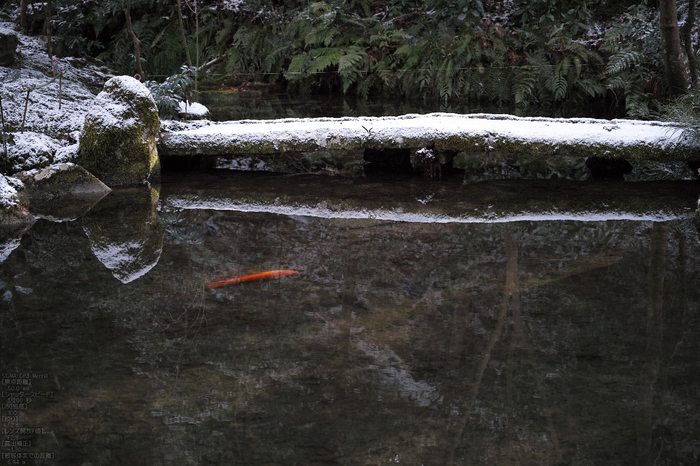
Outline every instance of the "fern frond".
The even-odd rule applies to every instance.
[[[598,80],[590,79],[582,79],[577,81],[577,85],[582,88],[584,92],[593,98],[599,97],[604,95],[606,90],[604,86]]]
[[[317,73],[323,71],[332,66],[338,65],[339,60],[346,52],[341,48],[323,48],[321,49],[316,49],[312,52],[319,54],[313,60],[309,66],[307,71],[310,73]]]
[[[364,63],[365,55],[356,51],[354,51],[344,55],[339,58],[337,63],[338,67],[338,70],[341,75],[346,74],[352,72],[359,71],[361,67]]]
[[[531,67],[523,67],[521,73],[515,77],[515,83],[513,86],[514,100],[516,104],[522,104],[534,96],[537,80],[537,74],[535,69]]]
[[[285,74],[286,79],[293,81],[303,78],[306,74],[308,63],[310,62],[310,58],[307,53],[301,53],[293,57],[289,65]]]
[[[553,86],[554,94],[554,101],[562,101],[566,97],[568,85],[566,77],[561,73],[557,73],[554,82],[554,88]]]
[[[635,66],[641,64],[644,58],[643,54],[641,52],[634,50],[623,50],[613,55],[610,59],[605,71],[608,74],[616,74],[622,71],[631,69]]]

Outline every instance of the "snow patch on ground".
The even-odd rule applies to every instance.
[[[0,30],[16,34],[19,40],[18,49],[18,62],[15,68],[0,67],[0,78],[4,118],[7,131],[19,131],[23,122],[26,130],[44,133],[56,138],[81,128],[88,105],[95,98],[90,89],[100,88],[111,76],[104,67],[99,67],[89,64],[86,60],[74,58],[54,58],[53,62],[47,57],[45,44],[40,37],[32,37],[21,34],[13,23],[0,21]],[[62,78],[46,84],[62,73]],[[25,104],[27,104],[26,119],[24,111]],[[27,90],[30,96],[27,102]]]
[[[200,118],[206,117],[209,113],[209,109],[205,106],[199,103],[195,102],[179,102],[178,113],[181,115],[189,115],[193,117]]]
[[[4,175],[0,174],[0,206],[9,207],[17,205],[16,199],[17,191],[10,183]]]
[[[76,159],[78,154],[79,144],[73,144],[68,146],[60,147],[54,155],[54,163],[65,162],[71,162]]]
[[[59,142],[46,135],[32,132],[14,133],[14,144],[8,145],[8,154],[9,160],[13,162],[13,171],[20,171],[47,165],[52,161],[54,153],[61,147]]]

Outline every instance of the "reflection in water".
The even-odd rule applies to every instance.
[[[175,207],[168,198],[181,199],[180,187],[165,184],[158,211],[113,209],[109,203],[73,222],[56,223],[39,219],[1,266],[0,292],[9,309],[0,308],[2,373],[32,372],[29,407],[18,411],[18,425],[46,430],[21,436],[33,443],[26,451],[55,452],[55,461],[41,464],[386,464],[398,462],[406,464],[692,464],[700,451],[698,402],[699,289],[685,285],[700,280],[697,235],[687,219],[583,221],[561,220],[500,223],[412,223],[370,219],[327,218]],[[97,244],[121,244],[141,243],[139,267],[125,268],[124,277],[146,270],[137,280],[117,281],[93,253]],[[241,283],[205,291],[205,283],[277,268],[299,270],[300,274],[272,281]],[[139,219],[126,227],[124,218]]]
[[[164,232],[157,215],[157,209],[159,194],[157,190],[150,187],[113,192],[82,218],[82,226],[90,241],[93,253],[112,273],[120,281],[125,284],[142,277],[156,265],[161,255]]]
[[[652,227],[651,238],[650,265],[648,277],[647,339],[645,357],[640,383],[639,402],[637,408],[637,465],[652,465],[655,459],[653,430],[654,426],[653,411],[655,388],[660,370],[663,333],[664,288],[666,256],[669,234],[667,225],[663,223],[657,223]]]
[[[20,237],[13,237],[9,235],[2,235],[5,237],[1,238],[5,241],[0,242],[0,263],[4,262],[11,253],[15,249],[19,246],[20,242]],[[16,236],[20,236],[19,234]]]

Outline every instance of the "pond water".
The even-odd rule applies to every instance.
[[[700,315],[700,248],[691,220],[698,192],[694,183],[625,184],[488,182],[475,185],[396,177],[354,179],[202,172],[166,174],[160,190],[115,190],[85,212],[59,221],[50,216],[6,241],[0,267],[3,451],[2,464],[129,465],[244,464],[355,465],[402,464],[696,464],[700,450]],[[205,289],[206,283],[279,268],[299,271],[297,275]]]

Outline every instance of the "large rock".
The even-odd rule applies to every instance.
[[[15,62],[15,56],[18,43],[18,38],[15,33],[7,29],[0,29],[0,66],[12,66]]]
[[[34,216],[55,221],[71,221],[85,214],[94,205],[112,190],[83,168],[72,163],[58,163],[42,169],[36,169],[19,173],[14,176],[23,183],[23,188],[19,192],[19,198]]]
[[[30,200],[48,200],[59,197],[84,195],[88,196],[95,195],[102,197],[111,191],[105,184],[81,167],[72,163],[58,163],[42,169],[36,169],[19,173],[15,176],[24,184],[24,191]]]
[[[159,119],[156,105],[148,89],[136,79],[126,76],[117,76],[108,81],[88,111],[80,137],[80,146],[76,162],[111,187],[141,184],[148,181],[157,180],[160,174],[160,166],[155,139],[159,130]]]

